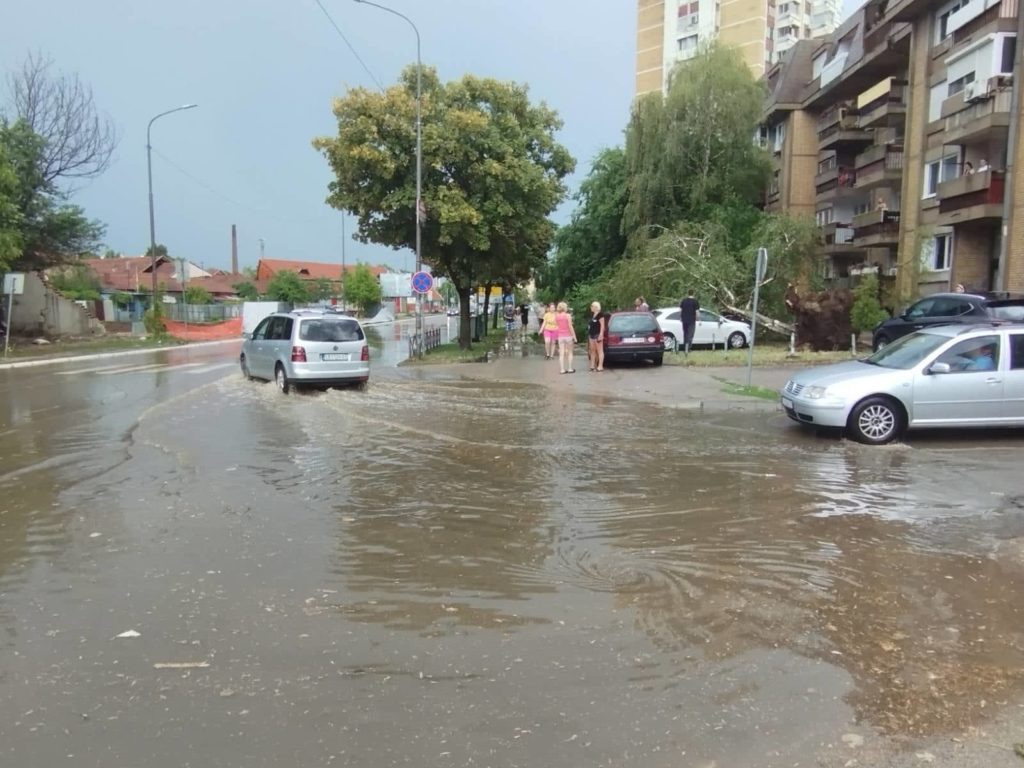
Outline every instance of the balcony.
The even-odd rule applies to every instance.
[[[900,182],[903,172],[903,146],[893,144],[891,145],[875,145],[858,155],[855,160],[856,178],[856,185],[858,189],[867,190],[884,185],[889,185]]]
[[[839,166],[833,170],[826,171],[818,176],[824,180],[816,188],[816,202],[821,203],[854,197],[859,195],[860,191],[857,187],[857,177],[855,172],[847,166]]]
[[[853,243],[861,248],[876,247],[886,247],[898,245],[900,215],[899,211],[883,210],[872,210],[854,217],[853,222]]]
[[[1012,89],[1004,86],[996,89],[973,101],[968,101],[961,92],[945,100],[942,106],[942,112],[945,122],[943,142],[948,145],[977,143],[994,139],[1005,139],[1010,122]]]
[[[863,145],[872,143],[872,138],[869,133],[858,128],[856,111],[846,104],[839,104],[829,108],[820,115],[817,122],[817,130],[819,141],[819,151],[833,150],[844,145]]]
[[[879,127],[892,127],[904,124],[906,115],[906,94],[907,88],[905,83],[893,84],[889,91],[868,103],[858,109],[858,128],[865,129]]]
[[[990,170],[963,176],[938,184],[937,195],[940,201],[939,214],[939,225],[946,226],[988,220],[1000,220],[1003,215],[1003,208],[1005,177],[1003,172]]]
[[[821,236],[823,241],[822,254],[830,256],[859,254],[863,249],[855,245],[853,241],[854,230],[849,225],[833,222],[820,227]]]

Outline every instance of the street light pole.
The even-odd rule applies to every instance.
[[[155,306],[158,285],[157,280],[157,264],[154,209],[152,177],[151,150],[151,129],[154,122],[161,117],[180,111],[196,108],[198,104],[186,104],[156,115],[149,122],[147,128],[147,164],[149,211],[149,218],[151,249],[152,297]]]
[[[401,18],[408,23],[415,33],[417,62],[416,99],[416,194],[414,217],[415,222],[416,272],[422,271],[421,242],[422,175],[422,121],[421,117],[422,93],[421,37],[417,27],[409,17],[393,9],[369,0],[355,0],[355,2],[372,6]],[[422,356],[423,338],[423,314],[422,310],[423,294],[417,299],[416,329],[418,354]]]

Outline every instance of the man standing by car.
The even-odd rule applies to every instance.
[[[699,309],[699,303],[691,291],[687,295],[680,303],[680,319],[682,324],[684,337],[683,342],[684,353],[688,354],[694,335]]]

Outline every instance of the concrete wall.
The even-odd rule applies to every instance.
[[[74,302],[60,296],[46,286],[36,273],[27,273],[25,277],[24,294],[14,296],[11,326],[12,333],[31,336],[55,337],[89,335],[98,324],[91,321],[85,309]]]

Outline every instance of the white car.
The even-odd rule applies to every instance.
[[[698,321],[694,330],[692,346],[718,346],[725,345],[732,349],[741,349],[749,344],[751,329],[748,324],[729,320],[711,311],[700,309],[698,316]],[[652,310],[664,335],[665,349],[674,349],[677,338],[681,346],[684,339],[679,307],[669,307]]]

